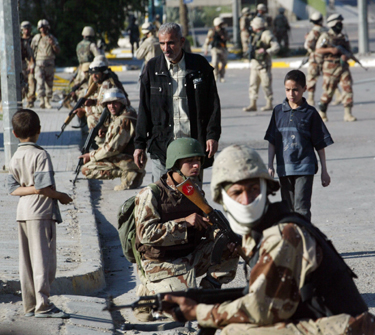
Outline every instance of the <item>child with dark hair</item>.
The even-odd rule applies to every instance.
[[[266,132],[265,139],[269,142],[268,153],[268,167],[270,175],[274,176],[274,159],[276,155],[277,171],[281,186],[281,199],[287,202],[291,210],[300,214],[311,220],[311,200],[314,175],[318,170],[318,164],[314,149],[317,151],[321,165],[321,182],[323,187],[327,187],[330,183],[330,177],[327,171],[325,153],[325,147],[334,143],[324,123],[315,108],[309,105],[303,95],[306,90],[306,79],[304,73],[298,70],[289,71],[284,80],[286,96],[282,104],[276,106],[273,111],[269,126]]]
[[[41,318],[66,318],[70,316],[57,308],[49,300],[50,286],[55,278],[56,270],[56,223],[62,222],[57,200],[63,204],[69,204],[72,200],[69,195],[55,190],[54,172],[50,156],[45,150],[36,144],[41,130],[39,117],[34,111],[27,109],[22,109],[15,113],[12,119],[13,134],[21,141],[9,164],[8,190],[11,195],[20,196],[16,218],[19,229],[19,267],[22,297],[25,316]]]

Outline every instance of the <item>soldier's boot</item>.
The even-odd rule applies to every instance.
[[[264,111],[272,111],[273,109],[272,99],[267,98],[266,106],[262,107],[261,110]]]
[[[222,285],[215,279],[211,276],[210,275],[206,275],[201,281],[199,287],[203,288],[204,289],[220,289]]]
[[[32,101],[28,101],[26,105],[26,108],[33,108],[34,106],[34,102]]]
[[[323,121],[324,122],[328,122],[327,114],[326,113],[328,106],[327,104],[321,101],[320,100],[318,104],[319,110],[319,114],[321,117]]]
[[[335,101],[332,102],[331,105],[336,106],[336,105],[340,105],[342,101],[342,96],[338,88],[337,87],[334,93],[335,97]]]
[[[131,171],[133,172],[125,172],[121,174],[121,184],[114,187],[114,190],[117,191],[121,191],[127,189],[133,188],[133,183],[139,173],[135,172]]]
[[[311,106],[315,106],[314,97],[315,96],[314,92],[308,92],[308,96],[307,103]]]
[[[39,106],[40,108],[45,109],[46,107],[45,102],[45,98],[44,97],[40,97],[40,101]]]
[[[327,113],[322,111],[319,111],[319,115],[320,115],[323,121],[324,122],[328,122]]]
[[[344,107],[344,121],[348,122],[352,122],[358,120],[352,115],[351,110],[352,108],[350,107]]]
[[[257,111],[257,109],[256,100],[251,100],[250,103],[250,105],[244,108],[243,107],[243,111],[248,112]]]
[[[138,320],[142,322],[153,321],[154,319],[151,307],[140,307],[134,309],[133,312],[134,315],[137,319]],[[150,295],[150,293],[143,284],[141,284],[136,288],[136,292],[137,296],[143,296]],[[151,301],[146,301],[149,302]]]
[[[52,107],[52,105],[50,103],[50,98],[46,97],[45,98],[45,106],[47,109],[51,109]]]

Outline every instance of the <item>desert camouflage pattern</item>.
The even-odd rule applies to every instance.
[[[314,25],[312,29],[308,34],[305,40],[304,47],[309,53],[309,61],[307,73],[307,92],[315,92],[317,80],[321,73],[321,69],[323,61],[323,57],[319,54],[315,53],[316,45],[319,38],[322,33],[327,31],[326,28],[318,25]]]
[[[271,56],[275,55],[279,51],[280,47],[274,36],[270,30],[264,30],[259,39],[262,43],[263,47],[266,51],[265,57],[263,61],[259,61],[253,58],[251,61],[250,82],[249,85],[249,94],[250,100],[257,100],[260,85],[262,85],[263,90],[267,99],[273,100],[272,79],[272,71],[271,73],[272,63]],[[254,37],[253,43],[253,47],[257,49],[255,46],[257,41]]]
[[[57,40],[54,36],[50,34],[44,36],[40,34],[38,34],[33,37],[31,44],[31,48],[33,49],[35,59],[38,61],[39,60],[54,60],[55,58],[55,54],[53,50],[52,45],[58,45],[59,44]],[[52,40],[52,44],[50,42],[50,37]]]
[[[46,97],[48,98],[52,98],[53,91],[54,69],[55,64],[53,59],[49,60],[37,60],[35,70],[35,78],[37,85],[36,91],[37,91],[38,98]]]
[[[89,81],[90,77],[89,73],[84,73],[81,69],[83,64],[79,65],[77,75],[74,81],[75,86],[76,85],[78,84],[82,85],[77,89],[77,91],[75,92],[78,99],[84,97],[86,94],[87,90],[89,86]]]
[[[137,180],[137,186],[133,183],[132,187],[136,187],[141,185],[145,173],[144,169],[139,169],[134,162],[132,153],[125,154],[124,151],[127,146],[135,134],[135,128],[132,119],[136,119],[136,113],[123,111],[123,113],[118,116],[110,115],[109,125],[106,134],[104,142],[97,150],[90,152],[90,162],[86,163],[82,168],[82,174],[91,179],[112,179],[121,177],[122,180],[126,180],[128,176],[129,186],[133,180]]]
[[[250,20],[249,16],[244,15],[242,16],[241,17],[239,22],[240,26],[240,34],[242,46],[243,53],[244,53],[248,52],[249,46],[249,41],[250,33],[249,35]]]
[[[30,45],[31,38],[25,39],[21,38],[21,42],[22,64],[22,72],[24,79],[26,82],[24,87],[22,87],[22,99],[27,98],[27,101],[31,102],[35,102],[35,93],[36,87],[35,83],[34,74],[30,71],[35,68],[34,60],[33,56],[33,52]]]
[[[153,35],[152,35],[143,41],[143,42],[137,50],[136,53],[136,58],[141,60],[144,59],[144,63],[147,64],[147,63],[151,58],[156,57],[162,54],[162,51],[160,47],[159,41],[157,37]]]
[[[210,265],[210,258],[213,248],[215,237],[218,232],[209,227],[206,233],[206,238],[199,243],[193,252],[184,257],[164,261],[156,260],[142,259],[142,267],[144,271],[144,276],[139,272],[144,294],[154,294],[162,292],[183,290],[198,287],[197,278],[206,274],[210,276],[220,283],[227,283],[234,279],[238,264],[238,257],[232,257],[228,251],[224,251],[221,263],[214,265]],[[188,242],[188,229],[184,218],[169,221],[161,223],[161,217],[157,210],[158,208],[158,200],[153,194],[150,187],[146,187],[140,191],[136,198],[135,203],[136,232],[139,239],[142,244],[150,246],[171,246],[184,244]]]
[[[77,56],[79,63],[80,64],[84,63],[89,62],[91,63],[96,56],[101,55],[104,53],[99,49],[95,43],[89,40],[81,40],[77,45],[76,50]]]
[[[353,107],[353,96],[352,83],[353,83],[348,63],[341,60],[341,55],[340,53],[336,55],[328,54],[323,55],[323,65],[322,69],[323,75],[323,93],[321,98],[321,102],[327,105],[331,102],[335,91],[339,83],[342,89],[342,99],[341,101],[344,107]],[[341,33],[337,35],[331,28],[328,32],[324,32],[318,39],[316,48],[329,47],[333,45],[340,45],[349,51],[351,51],[350,43],[345,35]]]
[[[198,304],[197,309],[197,315],[198,323],[204,327],[224,328],[221,334],[257,334],[266,335],[277,334],[284,335],[304,334],[309,335],[338,334],[374,334],[375,330],[374,316],[368,313],[355,318],[345,314],[315,320],[288,321],[296,310],[300,300],[299,291],[304,284],[307,276],[317,268],[321,261],[322,254],[313,237],[305,230],[292,223],[287,223],[274,226],[263,231],[263,237],[259,252],[260,258],[251,271],[249,285],[249,294],[232,302],[214,305]],[[256,243],[251,236],[244,236],[243,241],[243,249],[247,255],[252,256],[255,251]]]
[[[273,31],[278,43],[281,44],[282,41],[284,46],[284,47],[288,49],[289,47],[289,37],[288,33],[290,29],[289,23],[288,20],[285,15],[280,13],[275,18],[273,24]]]

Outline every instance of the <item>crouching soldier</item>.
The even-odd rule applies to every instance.
[[[128,189],[133,189],[139,187],[142,183],[145,173],[144,166],[142,169],[138,168],[133,159],[134,147],[133,141],[134,139],[137,116],[133,109],[127,109],[128,101],[122,90],[115,88],[111,88],[104,92],[102,102],[102,107],[107,107],[110,113],[106,129],[99,130],[99,136],[104,138],[104,143],[100,145],[98,149],[85,154],[79,157],[83,159],[85,164],[82,168],[83,175],[90,179],[108,179],[121,178],[121,184],[113,189],[117,191]]]
[[[205,154],[201,145],[197,140],[190,138],[180,138],[170,143],[167,149],[166,167],[168,171],[155,184],[142,189],[136,197],[134,211],[136,230],[136,239],[135,246],[140,254],[142,271],[138,271],[141,283],[137,289],[137,296],[153,295],[161,292],[178,291],[199,286],[205,288],[220,288],[222,284],[227,283],[234,279],[238,263],[238,256],[233,255],[229,249],[224,250],[220,263],[215,265],[210,265],[210,257],[213,251],[216,233],[203,213],[199,208],[177,190],[176,186],[188,178],[199,185],[199,177]],[[141,321],[152,321],[151,307],[142,307],[135,310],[135,316]],[[201,276],[205,276],[198,285],[197,278]],[[159,192],[155,192],[152,186],[156,186]]]

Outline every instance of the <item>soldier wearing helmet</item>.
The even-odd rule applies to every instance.
[[[136,52],[136,58],[141,60],[144,59],[144,65],[146,65],[149,60],[154,57],[161,55],[162,53],[156,33],[155,27],[151,22],[147,22],[142,25],[142,32],[145,38]]]
[[[265,4],[261,3],[259,4],[258,4],[256,8],[257,12],[256,17],[258,17],[264,19],[265,23],[265,27],[271,29],[272,25],[272,18],[268,15],[267,14],[267,8]]]
[[[251,16],[251,12],[249,7],[244,7],[241,12],[242,13],[239,24],[240,26],[240,33],[242,46],[242,50],[244,55],[248,54],[248,49],[250,33],[249,31],[250,27]]]
[[[344,121],[349,122],[357,121],[356,119],[352,114],[353,98],[352,79],[348,62],[348,57],[340,51],[341,50],[335,46],[340,46],[345,49],[350,53],[351,49],[349,41],[346,35],[342,33],[343,23],[344,18],[339,14],[333,14],[327,18],[328,32],[323,32],[317,42],[315,52],[323,57],[323,65],[322,69],[323,75],[323,92],[319,104],[319,112],[324,122],[328,122],[327,113],[327,109],[329,104],[332,100],[334,93],[340,83],[342,90],[342,103],[344,106]]]
[[[287,18],[284,14],[285,12],[285,8],[281,7],[279,9],[279,13],[275,18],[273,22],[273,31],[278,43],[279,43],[281,47],[281,42],[286,51],[289,49],[289,35],[290,28],[289,23]]]
[[[228,40],[228,34],[224,26],[224,20],[220,17],[216,17],[213,22],[214,27],[208,31],[208,33],[203,47],[205,56],[208,54],[208,47],[211,46],[211,54],[212,58],[211,63],[214,68],[214,75],[216,81],[225,82],[225,68],[227,63],[228,53],[227,49],[226,44]]]
[[[232,230],[242,236],[242,249],[249,258],[250,274],[247,294],[236,300],[218,304],[198,304],[192,299],[170,295],[165,296],[165,300],[179,305],[179,321],[188,321],[197,320],[200,328],[221,328],[221,335],[244,334],[260,335],[265,334],[295,335],[350,334],[356,335],[375,333],[374,316],[368,312],[368,308],[353,281],[355,275],[345,263],[324,234],[309,221],[288,210],[283,202],[270,202],[269,195],[278,190],[279,185],[268,173],[266,167],[259,154],[250,147],[243,145],[233,145],[224,149],[217,157],[213,166],[211,188],[213,200],[223,205]],[[172,310],[166,310],[176,318],[176,313]]]
[[[115,87],[105,90],[101,102],[103,108],[107,107],[110,114],[104,126],[99,132],[99,136],[105,141],[95,150],[78,157],[83,159],[85,165],[82,168],[82,174],[89,179],[108,179],[121,178],[121,184],[114,187],[115,191],[138,188],[142,183],[145,173],[145,168],[139,169],[135,163],[133,157],[135,128],[137,120],[137,115],[133,108],[129,110],[128,101],[122,90]]]
[[[101,60],[94,60],[89,67],[89,72],[90,78],[89,85],[96,84],[96,89],[92,95],[88,97],[85,103],[84,107],[79,108],[75,110],[75,112],[79,118],[83,118],[86,114],[88,128],[91,130],[98,122],[103,110],[103,107],[101,103],[105,92],[109,89],[115,87],[122,91],[126,98],[127,102],[127,107],[133,109],[130,105],[130,101],[128,99],[128,95],[122,85],[118,78],[108,67],[108,63]]]
[[[188,178],[197,181],[205,155],[203,148],[197,140],[190,138],[180,138],[170,143],[167,150],[167,157],[166,166],[169,171],[155,183],[158,190],[157,195],[151,186],[142,189],[136,197],[134,212],[137,232],[135,245],[141,256],[141,264],[144,274],[139,273],[141,284],[137,290],[137,295],[142,296],[168,291],[177,291],[197,287],[197,278],[206,275],[200,282],[199,286],[205,288],[220,288],[221,284],[227,283],[235,277],[238,262],[238,258],[228,251],[224,251],[223,257],[220,263],[215,265],[210,265],[210,256],[212,252],[215,239],[214,230],[201,210],[177,190],[176,186]],[[142,321],[151,321],[151,308],[144,308],[136,311],[137,318]]]
[[[33,51],[31,47],[31,42],[33,37],[31,35],[31,23],[28,21],[23,21],[20,26],[21,32],[22,33],[21,40],[21,48],[22,68],[22,72],[24,79],[27,83],[22,89],[22,99],[27,98],[27,103],[26,107],[30,108],[34,107],[35,95],[35,88],[36,90],[34,75],[35,63]]]
[[[280,47],[276,39],[270,30],[267,29],[264,19],[260,17],[255,17],[251,23],[252,31],[253,29],[252,38],[251,67],[250,76],[249,91],[250,105],[243,108],[243,111],[248,112],[257,111],[257,104],[256,102],[258,98],[259,86],[262,85],[266,99],[266,105],[260,109],[263,111],[269,111],[273,109],[272,71],[271,73],[272,63],[271,57],[279,51]]]
[[[33,37],[31,44],[33,50],[36,63],[35,70],[35,77],[37,84],[37,94],[40,102],[39,105],[40,108],[52,108],[50,101],[52,97],[53,89],[55,58],[60,52],[60,48],[57,40],[50,32],[50,26],[48,20],[43,19],[38,22],[37,28],[41,32]]]

